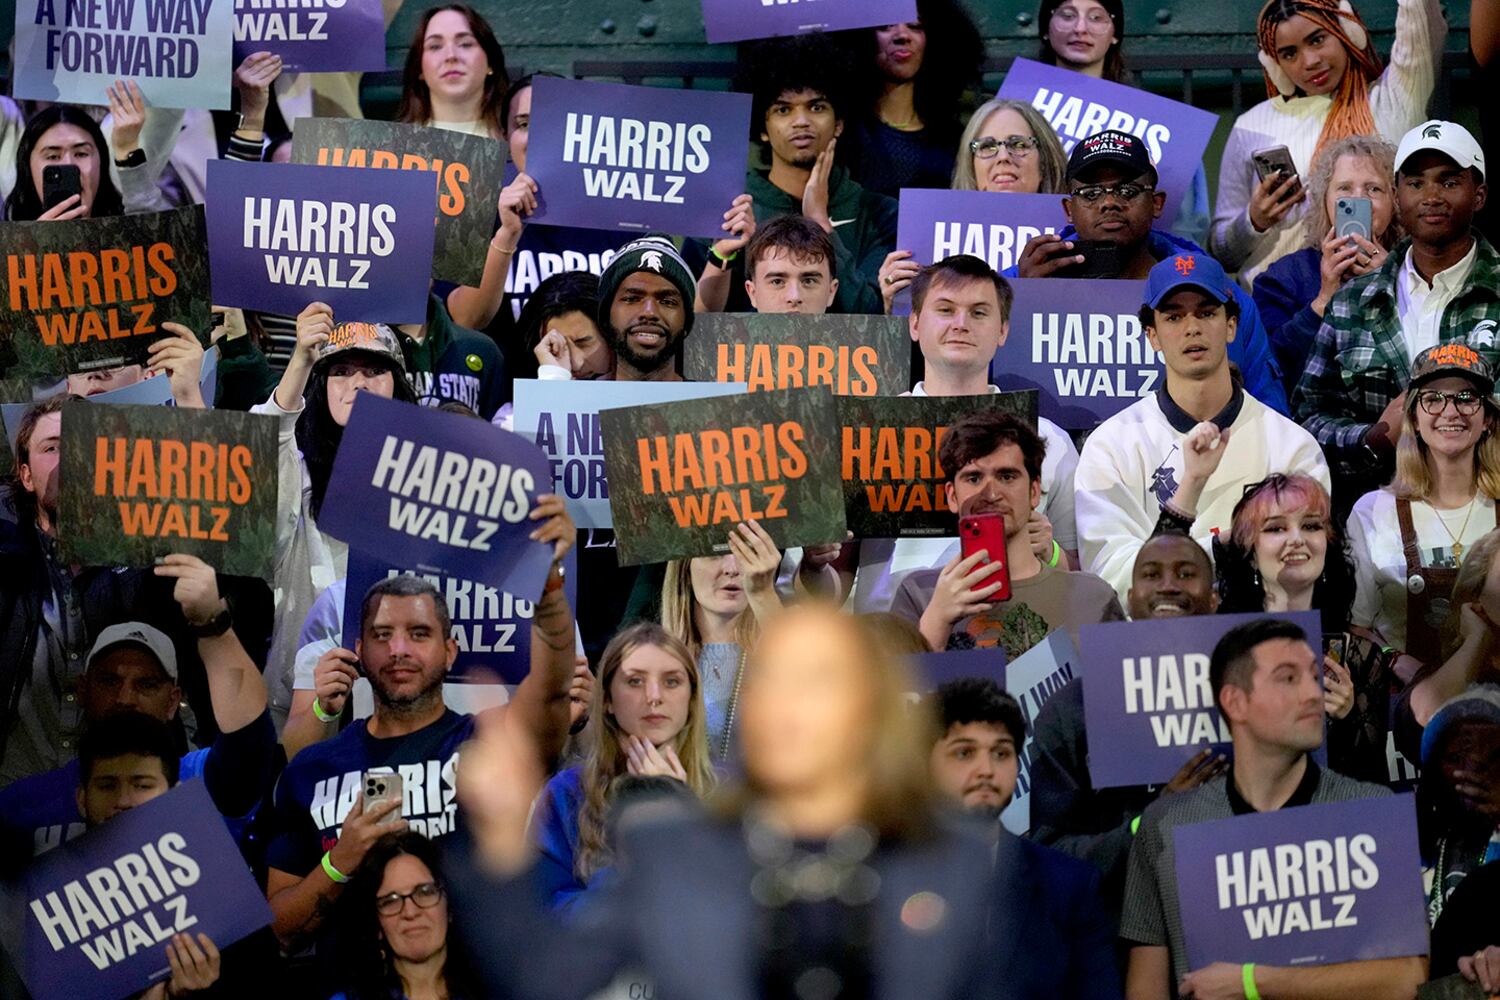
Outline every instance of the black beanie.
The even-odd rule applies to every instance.
[[[621,248],[600,276],[597,320],[601,330],[610,330],[609,317],[613,300],[619,287],[630,274],[644,271],[653,272],[673,283],[683,296],[686,314],[684,334],[691,332],[693,326],[696,285],[690,269],[671,241],[665,236],[651,235],[635,239]]]

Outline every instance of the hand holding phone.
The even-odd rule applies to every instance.
[[[1111,241],[1074,239],[1073,244],[1074,252],[1083,256],[1083,262],[1071,266],[1059,272],[1059,276],[1074,278],[1118,278],[1123,270],[1123,262],[1120,244]]]
[[[1334,225],[1337,236],[1348,239],[1357,236],[1367,241],[1372,241],[1372,202],[1369,198],[1341,197],[1336,200]]]
[[[980,565],[989,567],[990,571],[985,577],[971,587],[972,592],[999,582],[1001,588],[985,599],[991,602],[1001,602],[1010,599],[1011,591],[1006,558],[1006,541],[1003,515],[996,513],[982,513],[961,517],[959,525],[962,558],[969,558],[982,550],[987,556]]]
[[[50,164],[43,167],[43,189],[42,194],[43,212],[53,209],[71,197],[78,196],[81,200],[82,186],[80,167],[73,164]]]
[[[365,814],[369,814],[378,806],[391,801],[401,803],[403,799],[403,778],[391,768],[380,767],[367,770],[363,775],[362,789]],[[400,820],[402,811],[399,806],[388,816],[388,821]]]

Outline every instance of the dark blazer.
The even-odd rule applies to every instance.
[[[583,998],[606,986],[617,972],[632,967],[652,979],[662,1000],[757,1000],[760,911],[747,890],[755,871],[738,824],[698,817],[657,820],[624,831],[620,878],[570,926],[549,915],[531,873],[503,882],[479,873],[463,844],[456,845],[448,880],[455,908],[454,929],[477,968],[486,997]],[[1053,1000],[1056,996],[1118,998],[1108,928],[1091,881],[1015,838],[1004,839],[998,854],[1003,879],[995,878],[997,857],[978,830],[945,823],[931,841],[879,848],[869,862],[882,879],[874,920],[877,997],[893,1000]],[[943,917],[932,928],[916,929],[902,919],[904,903],[920,892],[941,898]],[[1092,946],[1097,927],[1082,933],[1078,914],[1087,911],[1085,890],[1094,891],[1093,908],[1103,933],[1097,962],[1071,962],[1071,949]],[[1102,991],[1093,980],[1095,964],[1109,973]],[[1047,881],[1054,871],[1065,872],[1061,890]]]

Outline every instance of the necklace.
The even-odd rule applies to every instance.
[[[1461,562],[1465,547],[1460,540],[1464,535],[1473,512],[1474,506],[1478,498],[1478,489],[1465,508],[1466,512],[1462,525],[1456,535],[1449,527],[1441,511],[1432,504],[1430,500],[1425,501],[1432,510],[1452,542],[1452,551],[1456,562]]]
[[[882,123],[894,129],[902,131],[910,131],[919,130],[924,127],[920,120],[915,115],[906,122],[895,122],[883,116],[880,119]]]

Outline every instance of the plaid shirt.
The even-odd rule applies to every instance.
[[[1294,415],[1323,447],[1334,470],[1351,475],[1370,474],[1373,464],[1363,446],[1366,434],[1388,404],[1405,390],[1410,377],[1410,363],[1397,305],[1397,287],[1410,243],[1409,238],[1396,246],[1378,271],[1350,280],[1332,298],[1293,396]],[[1467,285],[1446,308],[1440,322],[1439,343],[1466,342],[1493,367],[1500,364],[1500,254],[1476,232],[1477,252]]]

